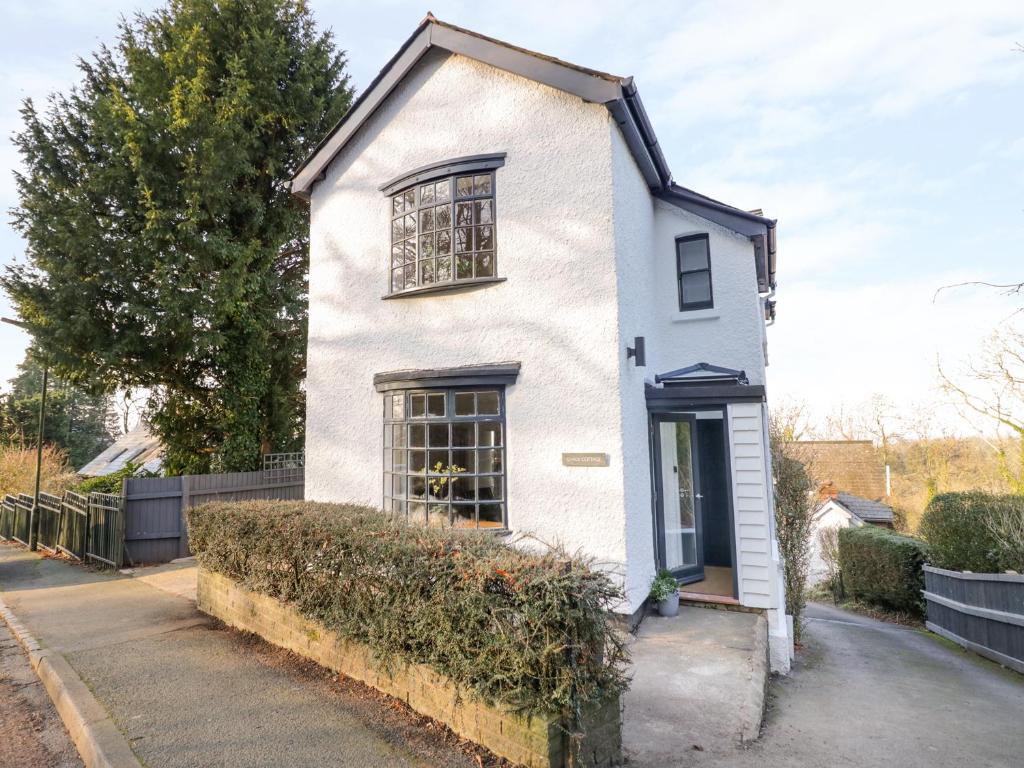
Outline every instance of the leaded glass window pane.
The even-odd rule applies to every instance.
[[[495,277],[494,252],[496,245],[494,189],[494,178],[492,173],[450,177],[414,187],[395,194],[391,200],[390,291],[395,292],[458,281]],[[459,258],[439,260],[454,255]]]
[[[498,528],[505,526],[504,427],[501,389],[454,389],[395,392],[385,395],[385,441],[384,508],[397,517],[421,524],[444,526]]]

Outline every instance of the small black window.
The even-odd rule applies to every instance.
[[[405,189],[391,196],[391,231],[390,292],[396,293],[435,286],[496,276],[495,244],[494,175],[491,169],[439,178]]]
[[[679,303],[680,310],[689,310],[713,307],[711,271],[708,234],[676,238]]]
[[[396,517],[421,524],[485,529],[506,528],[504,396],[503,388],[469,388],[398,390],[384,394],[384,507]]]

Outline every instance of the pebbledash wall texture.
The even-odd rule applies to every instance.
[[[306,495],[311,500],[382,504],[382,397],[373,386],[374,373],[515,361],[522,363],[517,382],[506,387],[507,513],[510,530],[588,553],[622,578],[627,598],[621,612],[632,613],[642,605],[655,572],[649,419],[643,390],[656,374],[704,360],[745,371],[751,384],[765,384],[765,330],[751,240],[653,197],[608,108],[468,57],[430,49],[353,137],[312,190]],[[480,289],[387,300],[390,202],[378,187],[396,176],[442,159],[506,152],[495,182],[497,275],[507,280]],[[746,403],[727,408],[739,601],[768,613],[774,669],[787,670],[791,651],[773,523],[765,406]],[[679,312],[675,269],[675,238],[697,232],[710,236],[714,309]],[[609,467],[563,467],[562,452],[600,452],[610,455]],[[639,369],[624,355],[636,336],[646,337],[647,366]]]
[[[463,57],[430,52],[329,169],[312,196],[307,442],[307,498],[381,504],[383,399],[371,382],[374,372],[518,361],[523,365],[517,383],[506,388],[508,519],[514,531],[529,531],[546,542],[561,541],[620,568],[625,561],[625,504],[620,439],[621,407],[613,219],[610,117],[603,107]],[[377,188],[394,176],[439,159],[502,151],[508,156],[496,176],[497,273],[507,281],[465,293],[428,295],[387,301],[389,201]],[[561,466],[561,452],[603,451],[612,455],[611,467],[580,469]],[[465,99],[465,95],[487,93],[487,99]]]

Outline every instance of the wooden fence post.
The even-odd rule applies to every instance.
[[[187,526],[186,512],[190,506],[190,475],[184,475],[180,477],[181,483],[181,489],[179,523],[179,546],[178,557],[187,557],[189,554],[189,544]]]

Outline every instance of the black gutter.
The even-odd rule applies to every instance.
[[[669,188],[672,184],[672,176],[638,92],[633,82],[633,78],[629,77],[624,80],[622,84],[623,99],[631,117],[638,130],[644,145],[653,163],[663,189]]]

